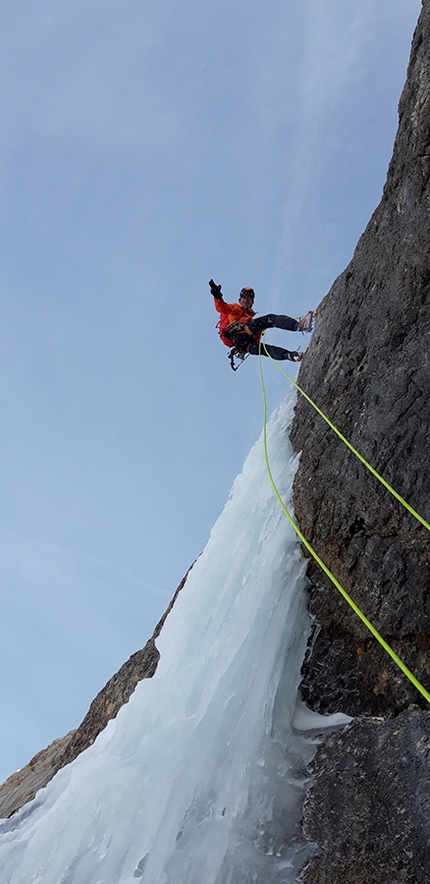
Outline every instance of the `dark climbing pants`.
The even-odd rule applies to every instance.
[[[258,334],[269,328],[278,328],[295,332],[298,328],[298,321],[286,315],[267,314],[263,316],[252,319],[246,325],[249,330],[252,334]],[[253,355],[258,355],[260,347],[259,342],[254,339],[245,331],[240,331],[232,335],[232,342],[237,349],[242,352],[247,352]],[[261,349],[262,355],[269,355],[274,359],[280,361],[285,360],[296,361],[292,357],[292,352],[280,347],[265,344]]]
[[[268,314],[263,316],[254,318],[247,323],[247,326],[252,333],[258,333],[270,328],[278,328],[291,331],[297,331],[298,327],[298,322],[297,320],[285,315]]]
[[[294,357],[297,355],[296,351],[291,351],[277,346],[264,344],[261,348],[261,355],[271,357],[277,361],[289,360],[290,361],[296,361]],[[252,341],[251,344],[247,346],[247,352],[253,355],[258,355],[260,351],[260,347],[259,342]]]

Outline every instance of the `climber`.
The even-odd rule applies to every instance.
[[[310,311],[304,316],[297,320],[285,315],[269,314],[256,318],[253,306],[255,294],[253,289],[245,287],[241,290],[238,303],[228,304],[224,301],[221,291],[221,285],[216,285],[211,278],[209,285],[216,309],[221,315],[217,326],[221,339],[225,345],[232,348],[230,360],[234,369],[234,355],[243,360],[248,354],[258,355],[260,350],[259,342],[263,331],[269,328],[279,328],[291,331],[312,332],[314,323],[314,311]],[[300,362],[303,354],[272,345],[265,345],[261,350],[262,355],[269,355],[276,360],[288,360],[294,362]]]

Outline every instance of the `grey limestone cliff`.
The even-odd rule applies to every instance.
[[[318,308],[316,330],[300,369],[299,384],[361,454],[411,506],[430,523],[429,427],[430,415],[430,0],[425,0],[413,40],[406,84],[399,105],[399,126],[382,198],[358,244],[352,260]],[[303,668],[303,696],[311,707],[321,712],[339,710],[356,717],[353,726],[318,751],[313,768],[317,777],[307,803],[304,832],[322,848],[305,873],[306,884],[430,882],[429,752],[430,716],[428,703],[397,667],[318,567],[310,563],[310,610],[315,622],[314,640]],[[299,397],[291,438],[301,457],[294,488],[295,511],[304,535],[363,612],[425,687],[430,691],[430,533],[368,471],[303,398]]]

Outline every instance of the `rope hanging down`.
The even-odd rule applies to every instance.
[[[263,340],[262,343],[268,357],[275,364],[278,369],[296,388],[301,394],[311,405],[343,442],[364,465],[384,486],[426,529],[430,531],[430,524],[404,500],[401,496],[369,463],[352,445],[322,411],[318,407],[313,401],[270,355]]]
[[[261,356],[261,343],[259,353],[259,368],[263,399],[264,420],[263,429],[263,438],[266,469],[275,495],[285,515],[303,544],[321,568],[358,616],[400,669],[426,700],[430,704],[430,694],[401,660],[359,608],[306,539],[288,511],[280,495],[272,475],[269,462],[267,444],[267,402],[263,374]],[[299,390],[300,388],[292,381]]]

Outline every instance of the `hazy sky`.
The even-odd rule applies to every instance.
[[[243,284],[255,287],[259,314],[272,310],[298,316],[317,305],[349,261],[357,241],[381,195],[397,124],[397,108],[421,0],[170,0],[15,0],[3,6],[0,36],[0,298],[0,465],[1,695],[0,782],[51,741],[79,724],[95,694],[131,653],[143,646],[189,565],[201,551],[247,453],[261,430],[262,410],[257,361],[250,359],[234,376],[215,330],[216,316],[207,284],[210,277],[222,283],[226,299],[235,300]],[[265,367],[270,407],[283,398],[285,379]],[[267,340],[293,347],[306,339],[284,332],[271,332]]]

